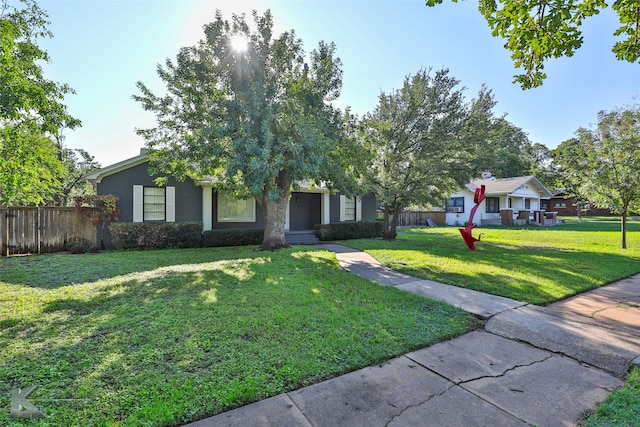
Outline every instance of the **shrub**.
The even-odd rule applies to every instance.
[[[112,244],[118,249],[130,249],[138,247],[138,236],[141,232],[140,228],[144,223],[112,223],[108,225],[112,236]]]
[[[96,245],[91,245],[87,247],[86,252],[89,253],[96,253],[100,252],[101,248],[100,246]]]
[[[101,249],[98,245],[90,245],[85,242],[81,241],[73,241],[66,244],[66,250],[73,254],[96,253],[100,251]]]
[[[177,246],[175,247],[182,248],[192,248],[201,246],[202,238],[202,223],[198,222],[184,222],[179,224],[178,222],[176,232]]]
[[[203,234],[202,246],[207,247],[235,246],[258,245],[262,243],[264,236],[264,229],[225,229],[223,230],[217,229],[215,230],[206,230]]]
[[[345,222],[325,224],[319,226],[318,235],[319,239],[323,241],[356,239],[363,238],[371,238],[382,237],[383,231],[383,223],[376,221],[358,221],[354,222]]]
[[[136,248],[143,249],[150,248],[154,249],[167,248],[187,248],[200,246],[202,225],[198,222],[187,222],[185,223],[113,223],[109,225],[114,246],[118,249],[131,249]]]
[[[84,242],[78,241],[73,241],[66,244],[66,250],[73,254],[82,254],[86,252],[87,248],[87,247]]]

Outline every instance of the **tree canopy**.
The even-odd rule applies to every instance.
[[[0,108],[0,204],[39,204],[53,198],[62,185],[60,181],[65,175],[65,168],[61,165],[53,138],[62,127],[73,128],[79,126],[80,122],[68,114],[66,107],[62,102],[65,95],[74,92],[67,85],[54,82],[45,78],[41,65],[49,61],[49,55],[37,45],[39,39],[53,36],[46,28],[48,24],[46,13],[32,0],[23,0],[17,3],[23,7],[13,6],[9,0],[1,0],[0,5]]]
[[[514,81],[520,84],[523,89],[541,86],[546,76],[543,65],[550,59],[564,56],[571,57],[584,41],[580,28],[586,18],[596,15],[609,6],[604,0],[560,0],[551,2],[543,0],[479,0],[478,9],[489,25],[493,35],[506,40],[505,48],[509,50],[515,67],[523,69],[524,73],[514,76]],[[634,63],[640,59],[640,3],[636,1],[616,0],[610,6],[618,15],[620,26],[614,33],[620,40],[611,48],[617,59]],[[427,7],[439,4],[444,0],[426,0]]]
[[[636,106],[610,111],[601,111],[598,115],[598,123],[595,129],[580,128],[576,133],[576,137],[563,143],[556,149],[558,162],[562,167],[567,181],[575,194],[585,200],[590,200],[596,207],[609,209],[622,217],[622,248],[626,248],[626,217],[632,212],[640,212],[640,106]]]
[[[458,87],[459,81],[448,74],[448,70],[444,69],[431,74],[430,70],[422,70],[412,76],[407,76],[401,89],[380,94],[377,107],[363,119],[363,131],[360,144],[369,156],[368,162],[371,166],[365,169],[363,178],[383,208],[385,226],[384,239],[394,239],[398,215],[402,209],[412,204],[433,205],[443,205],[446,198],[483,169],[478,155],[491,131],[493,115],[491,111],[495,103],[490,92],[483,88],[476,99],[466,103],[462,87]]]
[[[174,61],[168,60],[158,67],[158,74],[167,89],[164,94],[156,95],[142,82],[137,83],[141,94],[133,96],[145,109],[154,113],[157,119],[156,127],[138,131],[144,137],[153,163],[158,170],[178,176],[213,177],[219,189],[254,198],[265,213],[265,235],[261,249],[275,249],[285,246],[284,228],[291,189],[301,181],[339,183],[343,174],[339,146],[343,143],[344,116],[330,104],[340,93],[342,82],[341,62],[335,55],[335,45],[322,42],[307,56],[302,43],[292,29],[274,38],[272,16],[269,10],[262,16],[253,11],[253,29],[242,15],[233,15],[231,21],[224,20],[219,10],[214,21],[204,27],[205,37],[195,46],[182,48]]]

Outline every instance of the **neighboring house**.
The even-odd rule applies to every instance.
[[[156,185],[154,176],[149,175],[149,161],[145,153],[101,169],[87,176],[98,194],[112,194],[119,197],[119,222],[177,222],[198,221],[203,223],[203,230],[235,228],[264,228],[264,214],[253,198],[238,201],[232,194],[216,190],[214,180],[195,180],[187,178],[183,183],[170,176],[167,185],[161,187]],[[300,188],[302,189],[292,193],[287,214],[285,227],[286,231],[297,231],[312,230],[315,225],[335,222],[376,219],[376,206],[375,199],[369,196],[352,198],[337,194],[333,194],[325,187]],[[110,246],[111,238],[109,234],[105,238],[105,244]]]
[[[559,216],[577,216],[578,212],[578,203],[576,199],[568,196],[562,189],[553,195],[548,202],[548,210],[557,211]],[[593,206],[588,202],[580,204],[582,215],[588,216],[605,215],[612,215],[609,209],[600,209]]]
[[[485,173],[481,179],[476,179],[465,185],[463,189],[453,194],[446,205],[446,221],[448,225],[465,225],[469,220],[470,212],[474,205],[475,190],[485,184],[486,199],[479,206],[473,219],[474,224],[497,224],[512,223],[516,221],[544,223],[542,203],[545,199],[549,199],[553,195],[535,176],[527,176],[497,179]],[[555,216],[550,214],[550,218]]]

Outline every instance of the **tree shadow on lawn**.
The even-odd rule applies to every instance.
[[[426,310],[437,312],[442,316],[438,340],[449,338],[455,330],[451,308],[417,297],[407,306],[397,290],[372,284],[343,272],[329,255],[300,251],[281,251],[276,254],[266,253],[271,262],[262,258],[227,260],[206,264],[178,264],[146,271],[138,276],[124,275],[122,280],[106,282],[87,293],[76,293],[62,289],[46,289],[55,296],[36,307],[39,311],[23,322],[8,322],[0,337],[0,407],[8,407],[11,388],[40,385],[30,400],[49,417],[42,421],[32,420],[29,425],[99,425],[121,422],[125,425],[175,425],[213,414],[353,369],[392,357],[405,349],[413,334],[418,336],[412,346],[420,345]],[[384,323],[387,316],[397,317],[399,313],[417,318],[407,338]],[[8,412],[0,412],[0,424],[9,423]],[[381,291],[388,297],[379,299]]]
[[[468,251],[461,242],[458,249],[452,247],[454,235],[440,236],[432,240],[415,240],[407,233],[394,242],[371,241],[369,245],[361,240],[355,245],[361,249],[374,251],[381,250],[388,253],[383,262],[389,267],[406,274],[535,304],[544,305],[612,282],[640,272],[640,259],[632,253],[626,254],[536,247],[534,240],[530,246],[515,246],[483,240],[477,244],[477,252]]]
[[[452,284],[495,294],[540,305],[548,304],[638,273],[640,269],[640,263],[637,257],[614,254],[556,250],[547,248],[541,249],[508,249],[492,244],[484,244],[485,248],[472,255],[465,261],[476,265],[470,268],[469,274],[450,274],[444,273],[443,277]],[[477,265],[485,267],[478,273]]]
[[[258,251],[256,247],[227,247],[219,248],[176,249],[135,251],[109,251],[96,254],[73,255],[69,254],[50,254],[16,258],[0,258],[0,283],[4,283],[50,289],[76,284],[87,283],[129,274],[155,270],[159,268],[184,264],[198,264],[218,261],[254,258],[273,258],[274,253]],[[296,248],[297,252],[311,249]]]

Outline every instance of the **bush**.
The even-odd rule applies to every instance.
[[[223,230],[217,229],[215,230],[206,230],[203,234],[202,246],[207,247],[235,246],[258,245],[262,243],[264,236],[264,229],[225,229]]]
[[[82,254],[86,252],[87,247],[84,242],[78,241],[74,241],[66,244],[66,250],[73,254]]]
[[[175,247],[182,248],[189,248],[200,247],[202,242],[202,223],[198,222],[184,222],[182,223],[178,223],[176,232],[177,246]]]
[[[101,249],[98,245],[90,245],[84,242],[80,241],[73,241],[66,244],[66,250],[73,254],[96,253],[100,251]]]
[[[186,222],[184,223],[113,223],[109,225],[114,246],[118,249],[130,249],[137,248],[142,249],[151,248],[155,249],[166,248],[186,248],[199,247],[201,242],[202,231],[202,225],[198,222]]]
[[[383,223],[378,221],[358,221],[354,222],[345,222],[325,224],[319,226],[318,234],[318,238],[323,241],[356,239],[363,238],[371,238],[382,237],[383,233]]]

